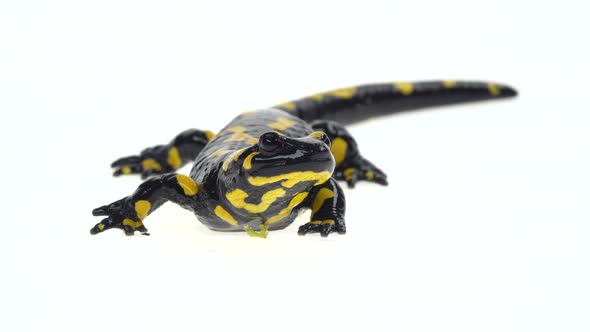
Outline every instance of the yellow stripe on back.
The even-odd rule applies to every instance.
[[[257,139],[251,135],[245,132],[246,128],[242,126],[235,126],[228,128],[225,130],[234,133],[224,141],[228,142],[235,141],[240,141],[245,142],[248,144],[254,144],[258,142],[258,139]]]
[[[294,121],[284,117],[279,117],[275,122],[268,124],[268,127],[275,130],[282,131],[287,129],[295,125]]]
[[[214,152],[210,155],[210,158],[218,157],[219,156],[229,151],[225,149],[221,149],[219,150],[218,150]]]

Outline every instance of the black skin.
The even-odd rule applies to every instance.
[[[281,229],[291,225],[301,209],[312,209],[311,220],[299,228],[298,234],[318,233],[322,236],[346,232],[344,193],[336,181],[345,180],[351,189],[359,181],[368,181],[387,186],[387,175],[360,154],[356,141],[342,125],[328,119],[336,119],[348,123],[373,116],[422,107],[514,96],[516,92],[507,86],[478,82],[435,82],[375,84],[336,90],[276,106],[272,109],[246,113],[237,117],[215,136],[211,132],[192,129],[184,131],[167,144],[145,149],[138,155],[121,158],[113,162],[114,175],[137,174],[148,179],[131,195],[93,210],[93,215],[106,217],[91,229],[91,235],[113,228],[122,229],[128,236],[137,232],[148,234],[143,219],[169,200],[194,213],[198,219],[212,230],[262,232]],[[189,176],[173,173],[176,169],[190,162],[194,164]]]
[[[341,125],[333,121],[316,121],[311,124],[314,130],[326,133],[332,141],[338,138],[343,140],[347,143],[346,156],[343,162],[337,165],[333,176],[338,180],[345,181],[349,188],[354,188],[358,181],[368,181],[377,183],[383,185],[387,185],[387,178],[386,174],[367,160],[360,154],[357,143],[347,130]],[[350,176],[345,176],[345,170],[354,169]],[[373,179],[368,180],[367,175],[370,171],[373,175]]]
[[[344,196],[342,190],[330,176],[334,172],[335,163],[330,148],[330,140],[325,133],[315,133],[309,124],[285,112],[278,110],[267,110],[239,116],[233,121],[211,141],[194,148],[199,150],[189,179],[199,186],[198,194],[189,196],[184,194],[175,173],[155,175],[142,184],[135,193],[111,204],[94,209],[93,215],[107,216],[90,231],[93,235],[111,228],[122,228],[128,236],[137,231],[144,233],[148,232],[135,206],[137,201],[148,201],[150,205],[148,215],[168,200],[194,212],[201,222],[211,229],[221,231],[243,231],[246,227],[259,232],[264,224],[270,230],[282,229],[291,224],[301,209],[310,208],[314,205],[315,195],[323,188],[333,191],[334,195],[322,201],[317,212],[311,216],[334,222],[319,224],[313,220],[299,229],[299,234],[318,233],[325,237],[334,232],[345,233],[344,214]],[[263,195],[279,190],[282,194],[271,205],[263,210],[252,212],[227,199],[226,195],[237,190],[247,193],[248,197],[242,200],[244,204],[261,205]],[[250,177],[269,178],[299,172],[310,172],[314,174],[325,174],[322,180],[313,178],[288,184],[288,177],[262,185],[255,185],[248,182]],[[130,160],[136,165],[142,166],[140,160],[147,158],[154,158],[152,154],[143,153],[139,156],[131,156],[120,159],[115,166],[119,170],[130,165],[120,161]],[[219,205],[237,221],[233,225],[215,213]],[[295,196],[306,193],[281,219],[276,217],[293,202]],[[289,128],[270,130],[269,125],[285,120],[290,124]],[[161,152],[158,159],[163,161],[168,152]],[[225,171],[223,164],[226,160],[230,160]],[[168,151],[173,147],[169,146],[158,151]],[[243,151],[236,157],[234,151]]]

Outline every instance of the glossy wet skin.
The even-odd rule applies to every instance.
[[[306,199],[310,191],[330,178],[334,170],[335,162],[329,147],[329,140],[325,134],[317,132],[302,138],[289,137],[277,132],[266,132],[260,136],[258,143],[237,152],[239,156],[236,161],[234,153],[228,156],[230,163],[225,171],[220,171],[218,175],[219,180],[220,208],[216,206],[213,210],[217,209],[216,217],[224,221],[223,230],[240,230],[246,225],[256,230],[264,222],[272,229],[284,228],[294,220],[300,209],[307,205]],[[238,224],[228,228],[234,219]]]
[[[318,172],[328,172],[332,174],[335,165],[333,156],[330,150],[330,142],[326,135],[320,132],[314,132],[309,136],[301,138],[293,138],[274,131],[267,132],[260,136],[258,144],[249,149],[250,154],[254,154],[250,162],[250,166],[246,163],[243,167],[247,176],[258,177],[268,177],[286,173],[306,171]]]
[[[242,115],[236,118],[211,141],[200,154],[190,175],[202,189],[199,193],[199,203],[194,212],[201,222],[215,230],[234,231],[243,230],[245,225],[257,230],[261,223],[267,223],[270,230],[283,228],[292,223],[301,208],[309,208],[313,189],[330,179],[335,167],[335,161],[330,149],[330,140],[323,132],[312,132],[310,125],[281,111],[272,110]]]
[[[112,164],[114,175],[139,174],[149,179],[140,185],[133,194],[93,210],[93,215],[106,217],[92,228],[91,233],[95,234],[113,228],[121,228],[128,236],[137,232],[148,233],[142,220],[166,202],[172,202],[195,213],[202,223],[214,230],[229,231],[244,230],[253,236],[265,236],[267,230],[280,229],[292,223],[300,210],[306,208],[311,210],[311,220],[299,228],[298,234],[320,233],[323,237],[335,232],[342,234],[346,232],[344,193],[336,181],[346,181],[349,187],[362,180],[387,185],[387,175],[360,154],[357,143],[342,125],[329,120],[352,122],[376,116],[422,107],[515,96],[517,92],[511,87],[485,82],[449,81],[427,82],[396,82],[349,87],[325,92],[282,104],[270,109],[242,113],[216,134],[208,130],[189,129],[176,136],[172,142],[144,149],[140,154],[119,158]],[[173,173],[184,165],[194,163],[189,176]],[[327,136],[332,140],[331,149]]]

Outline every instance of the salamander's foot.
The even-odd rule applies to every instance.
[[[161,145],[143,150],[139,155],[130,156],[121,158],[113,162],[111,166],[114,170],[113,175],[118,176],[130,174],[140,174],[142,179],[145,179],[155,175],[173,172],[177,168],[180,166],[180,160],[178,156],[178,150],[165,145]],[[174,164],[175,168],[170,164]]]
[[[301,226],[298,231],[298,235],[304,235],[314,233],[320,233],[321,237],[326,237],[332,233],[336,232],[340,234],[346,234],[346,229],[345,225],[343,221],[339,222],[330,219],[328,220],[314,220],[307,223]]]
[[[149,234],[147,229],[137,215],[138,214],[135,210],[139,208],[141,211],[141,206],[135,208],[128,206],[128,198],[124,198],[113,203],[96,208],[91,212],[95,216],[108,216],[99,223],[94,226],[89,232],[93,235],[97,234],[112,228],[117,228],[123,230],[127,236],[132,236],[136,231],[148,236]]]
[[[343,180],[347,182],[349,188],[354,188],[358,181],[367,181],[377,183],[383,185],[387,185],[387,175],[373,164],[359,155],[358,157],[338,167],[333,176],[338,180]]]

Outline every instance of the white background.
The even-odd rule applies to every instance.
[[[356,330],[379,331],[590,331],[590,223],[590,178],[588,5],[583,1],[338,1],[95,1],[4,1],[0,2],[0,83],[2,199],[0,297],[0,331],[249,331]],[[511,83],[521,92],[515,100],[466,105],[386,117],[350,127],[365,156],[389,174],[390,187],[364,184],[346,192],[348,235],[298,237],[295,232],[305,217],[284,231],[271,233],[267,240],[209,231],[187,211],[168,204],[146,219],[152,236],[127,237],[115,230],[91,238],[87,231],[100,219],[91,216],[90,209],[130,194],[139,183],[137,178],[111,179],[109,164],[114,159],[169,140],[180,131],[192,127],[217,130],[238,113],[328,89],[362,83],[442,78],[490,80]]]

